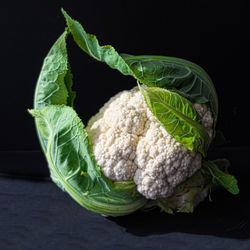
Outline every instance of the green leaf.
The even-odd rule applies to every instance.
[[[233,194],[237,194],[239,193],[239,189],[237,183],[237,181],[235,177],[229,174],[224,172],[212,161],[203,161],[203,165],[205,169],[205,171],[211,175],[214,183],[223,187],[229,192]]]
[[[37,81],[35,93],[34,98],[34,108],[39,110],[50,104],[65,104],[73,107],[73,103],[75,96],[75,92],[71,89],[73,84],[72,79],[72,75],[70,69],[70,65],[68,59],[66,44],[67,31],[65,31],[57,40],[54,44],[45,58],[42,67],[40,74]],[[46,152],[46,148],[47,142],[46,138],[47,136],[44,130],[40,128],[40,132],[37,128],[37,132],[40,143],[44,153]],[[38,126],[42,127],[42,124],[39,125],[37,120],[36,123],[36,127]],[[38,122],[43,123],[43,121],[41,120]]]
[[[205,103],[209,102],[216,121],[218,114],[218,99],[217,94],[211,79],[205,71],[198,65],[187,60],[182,59],[173,57],[162,56],[146,55],[136,56],[125,54],[121,54],[121,55],[132,71],[138,81],[149,87],[156,87],[165,88],[172,91],[175,91],[192,102],[193,103]]]
[[[67,89],[68,93],[67,105],[71,107],[73,107],[74,101],[76,96],[76,92],[72,90],[73,82],[72,80],[73,76],[71,72],[70,65],[68,61],[67,68],[68,69],[66,74],[64,78],[64,83]],[[66,41],[65,42],[66,44]]]
[[[38,79],[35,93],[34,104],[35,110],[28,110],[36,119],[37,132],[42,147],[48,162],[52,180],[63,190],[68,192],[75,200],[83,206],[95,212],[113,216],[117,216],[127,214],[132,212],[143,206],[146,201],[136,190],[136,184],[129,182],[122,182],[114,183],[108,180],[102,173],[100,168],[96,163],[91,148],[87,133],[85,131],[82,123],[73,110],[65,106],[52,106],[58,104],[72,106],[76,94],[72,90],[72,76],[68,59],[66,44],[67,31],[65,31],[58,39],[52,47],[45,59]]]
[[[200,151],[205,157],[209,144],[209,137],[206,131],[201,124],[196,121],[197,115],[192,103],[183,97],[176,93],[169,91],[165,89],[157,88],[144,88],[139,85],[140,90],[143,95],[148,106],[151,111],[157,118],[166,131],[180,143],[185,146],[189,149],[193,151]]]
[[[133,75],[132,71],[130,69],[123,59],[113,47],[109,45],[104,46],[100,46],[96,36],[86,33],[80,23],[74,20],[62,9],[62,12],[66,20],[69,30],[71,33],[75,41],[81,49],[91,56],[97,60],[104,62],[112,68],[115,69],[119,70],[122,74],[127,75]]]
[[[67,32],[65,31],[58,39],[52,47],[47,55],[44,60],[42,67],[37,83],[35,93],[34,101],[34,105],[35,109],[41,109],[48,105],[53,104],[67,104],[71,106],[75,97],[75,93],[71,90],[72,84],[72,75],[70,71],[70,67],[67,54],[66,43]]]
[[[146,203],[146,199],[137,192],[135,183],[129,182],[120,182],[114,183],[106,178],[97,164],[95,160],[87,133],[82,122],[75,112],[71,107],[63,105],[49,105],[41,110],[30,110],[30,113],[39,120],[43,120],[43,122],[39,122],[37,129],[45,131],[48,137],[46,157],[49,164],[52,179],[60,188],[68,192],[79,204],[92,211],[106,215],[117,216],[128,214],[133,212],[142,207]],[[42,127],[39,126],[42,123]]]
[[[125,54],[119,54],[111,45],[100,46],[96,36],[87,33],[83,28],[80,23],[74,20],[63,10],[62,11],[64,16],[69,30],[73,36],[74,40],[83,51],[94,58],[109,65],[111,68],[119,70],[123,74],[133,76],[138,81],[146,86],[166,88],[176,92],[185,97],[194,103],[204,103],[209,102],[214,115],[215,125],[218,113],[218,98],[213,84],[207,73],[199,66],[189,61],[182,59],[172,57],[148,55],[136,56]]]

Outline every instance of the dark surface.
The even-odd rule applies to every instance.
[[[249,90],[247,92],[249,64],[246,60],[249,53],[250,35],[249,23],[250,15],[250,1],[245,0],[229,1],[203,1],[199,0],[177,1],[170,0],[160,1],[75,1],[38,0],[34,1],[1,1],[1,37],[0,41],[1,53],[1,103],[0,116],[2,120],[0,127],[2,132],[0,150],[36,150],[40,149],[36,135],[32,117],[27,113],[27,109],[33,107],[33,96],[36,83],[43,60],[52,45],[65,28],[65,22],[60,10],[61,6],[74,18],[80,21],[85,27],[87,32],[97,35],[101,45],[110,44],[114,46],[118,52],[138,55],[143,54],[149,54],[173,56],[190,60],[198,64],[208,72],[216,87],[220,102],[220,113],[217,127],[223,129],[226,137],[230,139],[233,146],[249,146],[250,134],[246,132],[249,126],[245,120],[249,110],[247,103],[249,98]],[[111,96],[123,89],[129,89],[137,84],[131,77],[126,77],[105,65],[94,60],[81,51],[69,37],[68,45],[72,70],[74,77],[74,88],[77,92],[75,108],[85,124]]]
[[[249,173],[249,161],[250,148],[218,148],[210,152],[209,158],[226,157],[232,162],[231,171],[239,179],[240,195],[234,196],[221,190],[212,193],[213,202],[205,201],[197,208],[193,214],[180,214],[173,216],[161,213],[157,209],[149,212],[140,211],[130,215],[116,218],[104,217],[86,210],[73,201],[67,194],[62,192],[47,176],[46,163],[41,153],[37,151],[31,152],[0,152],[2,174],[1,172],[0,177],[0,250],[53,249],[67,250],[90,249],[250,249],[250,208],[249,195],[250,183],[248,179]]]

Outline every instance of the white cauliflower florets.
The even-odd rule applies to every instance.
[[[176,186],[194,174],[197,170],[201,168],[201,154],[192,152],[183,146],[168,134],[148,108],[141,93],[137,87],[127,91],[123,91],[111,98],[89,122],[87,127],[87,131],[93,144],[93,150],[97,162],[102,169],[104,173],[109,179],[118,181],[125,180],[133,180],[137,185],[138,191],[148,199],[155,199],[168,197],[172,194]],[[211,112],[205,105],[195,104],[194,106],[201,117],[201,122],[211,137],[213,121]]]
[[[210,110],[207,105],[203,104],[194,104],[194,107],[201,118],[201,122],[203,126],[206,130],[210,138],[211,139],[212,139],[213,133],[213,119],[212,114]]]

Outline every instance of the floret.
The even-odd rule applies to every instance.
[[[148,199],[154,200],[171,196],[173,194],[175,187],[194,174],[197,170],[201,168],[201,162],[202,158],[200,153],[195,153],[189,150],[168,134],[148,108],[141,93],[137,87],[130,90],[121,92],[111,98],[89,122],[87,127],[87,131],[93,144],[93,151],[97,162],[100,166],[105,174],[109,179],[118,181],[125,180],[133,180],[137,186],[137,190]],[[211,121],[212,115],[209,109],[205,105],[195,104],[196,109],[201,118],[201,122],[212,138],[212,127],[213,123]]]

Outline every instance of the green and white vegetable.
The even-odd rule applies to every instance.
[[[82,206],[94,212],[109,216],[119,216],[129,214],[137,210],[157,206],[167,213],[184,212],[192,212],[195,206],[207,196],[211,189],[221,186],[233,194],[238,194],[237,180],[226,172],[225,161],[206,161],[204,158],[215,135],[215,127],[218,114],[218,98],[213,84],[207,73],[197,65],[189,61],[177,58],[161,56],[134,56],[126,54],[120,54],[110,45],[100,46],[96,37],[86,32],[81,25],[62,10],[67,24],[67,28],[53,45],[45,59],[36,86],[34,101],[34,109],[28,111],[34,116],[38,135],[40,143],[47,160],[52,180]],[[125,75],[134,77],[137,82],[137,86],[131,90],[124,91],[111,98],[89,122],[86,128],[73,108],[75,93],[72,89],[72,77],[65,40],[70,33],[74,40],[81,49],[96,60],[103,62]]]

